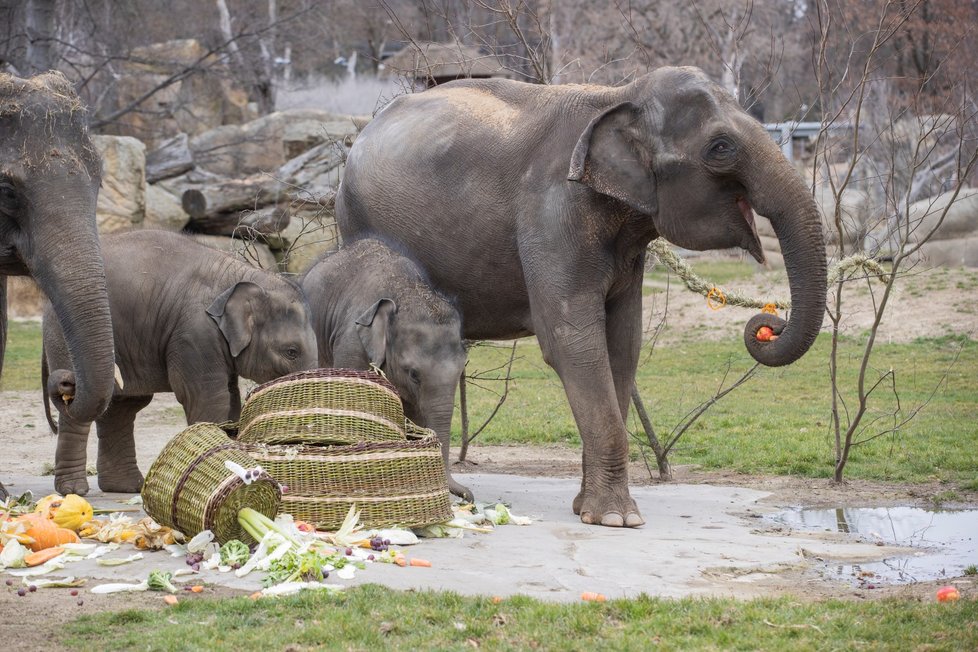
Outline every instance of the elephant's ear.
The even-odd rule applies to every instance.
[[[370,363],[379,368],[385,363],[387,340],[392,319],[397,310],[396,304],[392,299],[382,297],[355,320],[357,332],[369,359]]]
[[[648,138],[642,134],[641,108],[630,102],[624,102],[606,110],[593,119],[580,136],[573,152],[567,179],[585,184],[597,192],[623,202],[641,213],[653,215],[657,212],[655,181],[651,169],[652,159],[651,148],[647,143]]]
[[[206,310],[218,325],[228,344],[232,356],[236,358],[251,341],[257,315],[260,311],[260,302],[265,293],[264,289],[252,282],[241,281],[221,293]]]

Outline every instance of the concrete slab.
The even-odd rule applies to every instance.
[[[481,474],[460,474],[460,480],[487,502],[497,500],[510,504],[514,513],[534,518],[531,526],[501,526],[490,534],[467,533],[463,539],[427,539],[405,552],[432,561],[433,568],[402,568],[385,564],[372,564],[346,584],[377,583],[397,589],[447,590],[469,595],[526,595],[551,601],[576,601],[584,591],[599,592],[610,598],[648,595],[675,597],[694,595],[757,596],[756,587],[788,568],[807,569],[810,559],[880,559],[893,554],[897,549],[856,542],[842,535],[797,532],[765,533],[750,515],[768,511],[757,502],[769,494],[745,488],[679,484],[631,488],[648,524],[638,529],[616,529],[585,525],[571,512],[570,504],[580,485],[576,480]],[[186,568],[184,561],[156,551],[138,562],[114,567],[98,566],[94,560],[71,563],[64,572],[94,580],[139,582],[152,570]],[[251,592],[260,588],[260,574],[239,578],[230,573],[207,571],[200,576],[205,582]],[[6,478],[14,495],[30,488],[39,497],[51,492],[51,478],[25,476]],[[95,492],[88,497],[97,508],[121,508],[128,495]],[[128,556],[134,550],[125,546],[111,556]]]

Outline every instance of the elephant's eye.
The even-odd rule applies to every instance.
[[[721,160],[725,160],[734,154],[735,150],[732,142],[725,138],[721,137],[714,140],[709,146],[708,151],[710,158]]]
[[[289,347],[285,352],[285,357],[290,360],[294,360],[298,359],[299,355],[299,350],[294,347]]]
[[[420,385],[421,381],[420,375],[417,369],[411,368],[407,370],[408,376],[412,383],[417,384],[415,385]]]

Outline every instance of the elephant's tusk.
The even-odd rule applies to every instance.
[[[124,389],[124,384],[121,371],[116,363],[114,366],[114,377],[117,384],[120,390]]]

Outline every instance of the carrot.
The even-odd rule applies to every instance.
[[[413,558],[409,561],[409,566],[420,567],[432,567],[431,562],[423,559]]]
[[[190,592],[196,593],[200,593],[203,591],[204,587],[201,585],[195,585],[190,588]]]
[[[262,597],[262,592],[260,591],[256,591],[249,596],[249,599],[253,600],[257,600]]]
[[[177,605],[179,601],[175,595],[166,595],[163,599],[166,604],[172,606]]]
[[[401,567],[403,567],[407,566],[407,561],[405,557],[401,556],[397,556],[394,560],[394,563]]]
[[[29,553],[24,557],[24,563],[28,566],[36,566],[44,563],[64,553],[64,547],[50,547],[35,552]]]
[[[592,592],[583,592],[581,595],[581,599],[585,601],[606,602],[606,596],[600,593]]]

